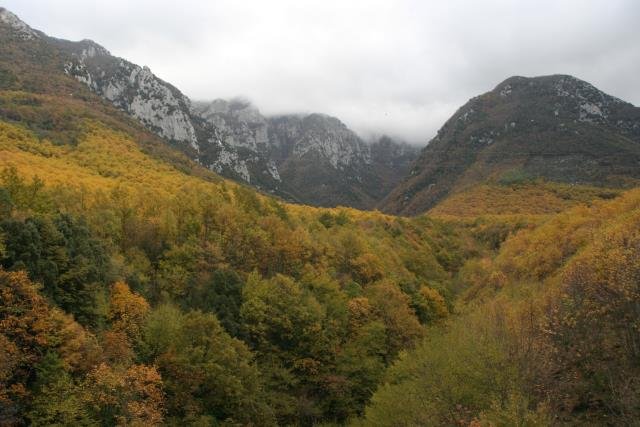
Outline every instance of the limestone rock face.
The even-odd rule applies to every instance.
[[[196,132],[190,118],[190,100],[172,86],[156,77],[148,67],[141,67],[119,58],[114,57],[104,48],[89,40],[83,40],[71,49],[75,59],[66,64],[65,71],[91,88],[94,92],[108,100],[121,109],[129,113],[151,130],[171,141],[188,144],[197,150],[198,144]]]
[[[0,23],[9,26],[13,31],[16,36],[22,39],[27,40],[34,40],[40,38],[40,34],[18,18],[16,15],[4,8],[0,7]]]
[[[340,204],[362,208],[371,208],[397,183],[419,151],[410,145],[398,143],[388,137],[383,138],[387,147],[395,147],[383,152],[376,143],[366,143],[337,118],[322,114],[295,114],[265,117],[248,101],[239,99],[229,100],[218,99],[208,103],[200,102],[194,103],[194,108],[202,118],[222,131],[223,138],[226,143],[240,151],[251,152],[257,157],[265,159],[270,177],[277,181],[279,190],[293,200],[314,205],[333,206]]]
[[[308,155],[316,155],[327,161],[335,169],[343,170],[348,167],[362,165],[371,163],[369,147],[352,131],[336,118],[321,114],[311,114],[304,116],[285,116],[277,117],[272,120],[272,133],[273,142],[281,151],[297,158],[302,158]]]
[[[247,183],[290,200],[316,205],[331,206],[340,204],[362,208],[371,208],[397,180],[399,175],[384,170],[383,176],[376,176],[378,164],[372,160],[372,147],[336,118],[321,114],[293,115],[266,117],[248,101],[240,99],[193,102],[176,88],[153,74],[150,69],[113,56],[103,47],[90,40],[84,40],[77,43],[51,39],[55,43],[68,51],[72,57],[65,65],[65,72],[85,84],[94,92],[133,116],[149,129],[185,151],[202,164],[221,174]],[[418,152],[405,148],[403,155]]]
[[[221,99],[217,99],[210,103],[198,102],[193,104],[199,115],[223,131],[224,135],[223,138],[230,146],[247,148],[256,152],[265,152],[268,147],[268,126],[266,118],[260,114],[259,110],[247,101],[239,100],[233,100],[229,101]]]
[[[251,183],[252,177],[250,169],[254,166],[251,159],[244,158],[236,149],[225,141],[222,131],[213,124],[202,119],[193,107],[191,100],[172,85],[155,76],[148,67],[142,67],[120,58],[112,56],[107,49],[90,40],[75,42],[53,39],[50,41],[70,53],[70,59],[65,65],[65,72],[85,84],[94,92],[137,119],[147,128],[188,153],[197,161],[223,175]]]

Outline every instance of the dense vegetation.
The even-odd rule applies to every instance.
[[[640,192],[553,183],[513,173],[457,191],[426,215],[410,219],[344,208],[322,209],[287,204],[218,177],[187,160],[62,73],[50,72],[63,64],[55,52],[36,49],[32,55],[8,43],[0,45],[0,261],[0,425],[475,425],[635,425],[640,415]]]
[[[640,184],[640,108],[608,95],[586,82],[567,75],[552,75],[529,78],[514,76],[499,84],[491,91],[473,98],[460,108],[442,127],[426,147],[412,167],[412,171],[386,198],[380,206],[383,211],[397,214],[416,215],[433,208],[452,194],[458,193],[478,184],[487,184],[493,182],[513,184],[541,180],[549,181],[560,186],[577,185],[628,189]],[[500,198],[490,194],[493,200]]]
[[[460,313],[445,327],[433,330],[418,347],[402,355],[387,372],[382,386],[376,391],[366,412],[365,425],[403,425],[456,424],[508,426],[517,425],[636,425],[640,412],[640,311],[640,191],[633,190],[616,199],[573,208],[544,221],[538,226],[523,227],[506,240],[493,258],[481,260],[471,259],[461,268],[459,278],[467,282],[459,300]]]
[[[132,139],[90,119],[82,125],[82,134],[74,144],[56,144],[22,126],[0,123],[0,147],[5,164],[0,185],[0,230],[2,237],[2,356],[8,369],[2,375],[2,420],[6,423],[50,423],[73,419],[80,423],[204,423],[311,424],[322,420],[342,422],[361,413],[387,365],[425,335],[426,327],[448,317],[452,304],[450,279],[476,245],[444,222],[424,218],[409,220],[347,209],[323,209],[286,205],[229,182],[210,182],[182,173],[171,164],[144,154]]]
[[[87,118],[75,143],[55,143],[20,124],[0,123],[0,147],[5,165],[0,181],[0,327],[0,419],[5,425],[36,424],[285,424],[352,423],[370,425],[476,424],[481,425],[540,425],[585,422],[629,425],[639,416],[638,313],[640,263],[640,193],[564,188],[539,183],[541,194],[557,194],[572,207],[557,214],[512,212],[492,203],[489,216],[457,216],[448,210],[446,220],[428,216],[406,219],[348,209],[320,209],[285,204],[229,182],[206,180],[186,173],[157,156],[148,156],[127,134]],[[530,199],[533,184],[508,187],[512,198]]]

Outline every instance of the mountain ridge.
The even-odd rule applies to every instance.
[[[297,125],[297,114],[267,118],[249,103],[242,104],[235,101],[215,100],[211,103],[193,102],[175,86],[157,77],[149,68],[112,55],[108,50],[96,42],[88,39],[75,42],[51,37],[32,29],[15,15],[5,9],[2,20],[21,40],[27,40],[56,48],[68,55],[62,71],[87,86],[90,90],[139,121],[142,125],[181,150],[203,166],[234,180],[247,183],[261,190],[294,202],[323,206],[345,205],[360,208],[372,208],[400,179],[417,151],[408,147],[388,153],[402,152],[401,161],[393,161],[385,165],[371,162],[371,146],[343,124],[339,119],[317,113],[302,115],[304,126]],[[289,134],[295,135],[295,141],[287,139]]]
[[[562,183],[623,187],[640,178],[640,108],[604,93],[585,81],[566,75],[551,75],[530,78],[517,76],[506,79],[490,91],[474,98],[458,109],[423,150],[413,165],[409,174],[379,205],[385,212],[412,215],[424,212],[452,193],[486,181],[499,179],[504,174],[521,175],[521,179],[539,178]]]
[[[258,153],[267,158],[273,176],[278,178],[280,191],[285,191],[299,202],[324,206],[333,206],[340,204],[361,208],[372,208],[400,179],[417,153],[417,148],[385,137],[367,143],[337,118],[323,113],[305,113],[265,116],[247,100],[237,99],[226,100],[218,99],[210,102],[194,101],[194,108],[206,119],[221,130],[225,142],[239,150],[245,149]],[[387,160],[375,155],[381,139],[394,148],[387,152],[391,157]]]
[[[350,208],[324,208],[288,203],[221,176],[202,165],[234,150],[251,174],[262,171],[260,161],[272,160],[282,184],[305,190],[315,200],[372,202],[412,160],[413,150],[384,136],[367,145],[338,119],[320,114],[265,117],[245,100],[219,101],[200,107],[143,67],[111,60],[94,42],[51,42],[1,10],[0,56],[0,425],[166,425],[353,426],[636,425],[640,415],[640,189],[602,188],[602,184],[638,183],[638,110],[572,77],[511,78],[457,110],[413,168],[416,188],[407,207],[420,210],[420,203],[437,203],[426,215],[409,218]],[[75,70],[84,82],[63,71],[69,64],[96,68]],[[442,192],[440,199],[420,199],[424,189]],[[183,126],[188,119],[196,136],[194,146]],[[99,61],[69,62],[82,57]]]

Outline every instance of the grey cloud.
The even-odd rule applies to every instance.
[[[6,0],[3,4],[27,22],[53,36],[71,39],[92,38],[119,56],[149,67],[160,77],[174,84],[193,99],[247,96],[266,114],[319,111],[337,116],[363,135],[388,133],[423,145],[456,109],[473,96],[489,90],[510,75],[573,74],[618,97],[638,105],[640,101],[640,2],[633,0],[444,1],[378,0],[355,1],[333,0],[213,1],[150,1],[112,0],[108,2],[72,0]]]

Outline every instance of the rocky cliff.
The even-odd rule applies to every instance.
[[[417,155],[417,149],[407,144],[401,144],[385,136],[383,144],[365,142],[337,118],[321,114],[284,115],[273,117],[264,117],[256,107],[245,100],[237,99],[227,101],[219,99],[209,103],[193,103],[198,114],[220,130],[224,142],[238,150],[266,160],[270,175],[278,180],[277,185],[278,191],[292,199],[307,204],[327,206],[344,205],[370,209],[397,183],[410,163]]]

